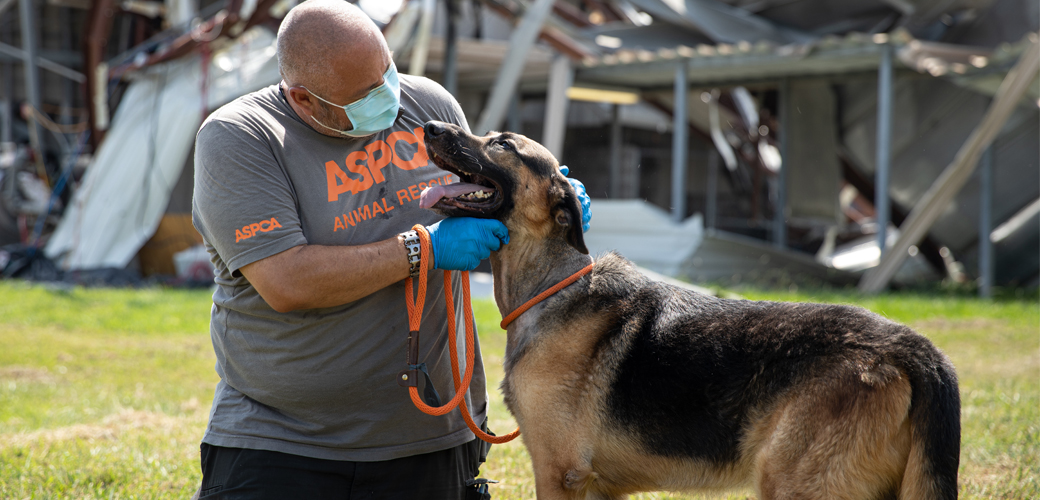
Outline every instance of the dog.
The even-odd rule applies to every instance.
[[[960,403],[956,373],[950,360],[927,339],[910,329],[858,307],[723,299],[649,280],[619,254],[609,253],[596,258],[591,272],[524,312],[508,326],[502,392],[531,457],[538,499],[619,499],[640,491],[701,491],[753,486],[759,499],[956,499],[960,444]],[[508,226],[510,242],[491,254],[495,300],[503,316],[593,261],[583,240],[580,203],[553,155],[535,141],[507,132],[476,136],[454,125],[431,121],[424,126],[426,151],[436,166],[459,176],[462,182],[433,190],[420,204],[443,215],[494,218]]]

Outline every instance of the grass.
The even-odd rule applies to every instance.
[[[214,358],[208,335],[208,294],[202,291],[146,290],[92,290],[38,287],[16,282],[0,282],[0,498],[188,498],[199,481],[198,445],[215,383]]]
[[[199,484],[198,449],[216,379],[208,332],[209,292],[204,290],[132,290],[53,288],[0,280],[0,499],[188,498]],[[1040,308],[1035,297],[987,301],[952,294],[898,293],[866,298],[848,292],[796,293],[741,290],[746,297],[756,299],[855,303],[917,328],[945,350],[959,370],[962,398],[961,499],[1009,499],[1040,498]],[[493,404],[490,427],[505,433],[515,428],[497,390],[505,341],[496,306],[486,299],[475,303]],[[495,499],[526,499],[535,497],[530,463],[522,444],[517,441],[494,447],[482,475],[502,481],[491,488]],[[750,490],[708,495],[642,494],[638,499],[753,499]]]

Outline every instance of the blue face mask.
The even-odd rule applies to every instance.
[[[320,125],[339,134],[352,137],[362,137],[369,136],[386,129],[393,125],[400,108],[400,86],[396,67],[392,62],[383,76],[383,83],[368,93],[365,97],[347,105],[337,105],[307,90],[316,98],[332,106],[342,108],[353,126],[352,130],[339,130],[327,126],[316,119],[313,120]]]

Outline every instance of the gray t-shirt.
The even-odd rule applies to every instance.
[[[423,123],[434,119],[467,126],[456,100],[441,87],[428,79],[401,75],[401,111],[392,128],[366,138],[332,138],[317,133],[295,114],[276,85],[245,95],[214,112],[202,125],[196,140],[193,222],[204,238],[217,272],[211,319],[211,335],[220,376],[204,440],[211,445],[270,450],[324,459],[362,461],[386,460],[450,448],[474,439],[457,411],[435,418],[415,409],[406,389],[396,384],[397,373],[406,368],[408,326],[404,280],[343,306],[281,313],[272,310],[239,271],[243,266],[300,245],[357,245],[388,239],[418,223],[429,226],[441,217],[419,207],[419,195],[425,186],[458,180],[429,162],[423,140]],[[426,363],[444,403],[454,394],[449,358],[443,271],[431,271],[421,329],[420,362]],[[481,422],[486,412],[485,378],[478,347],[468,404],[475,421]],[[452,273],[456,309],[462,309],[460,273]],[[456,313],[461,363],[465,363],[462,316]]]

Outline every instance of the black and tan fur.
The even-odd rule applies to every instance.
[[[959,398],[955,370],[945,355],[915,331],[857,307],[733,300],[712,297],[650,280],[617,254],[599,256],[591,273],[525,313],[509,326],[502,389],[532,458],[538,499],[615,499],[640,490],[692,491],[754,486],[760,499],[956,499],[960,441]],[[496,302],[504,315],[590,262],[580,227],[580,205],[553,156],[536,142],[511,133],[473,136],[455,126],[431,121],[425,128],[426,149],[437,165],[473,182],[497,188],[488,201],[443,200],[433,208],[445,215],[498,218],[508,226],[511,241],[491,257]]]

